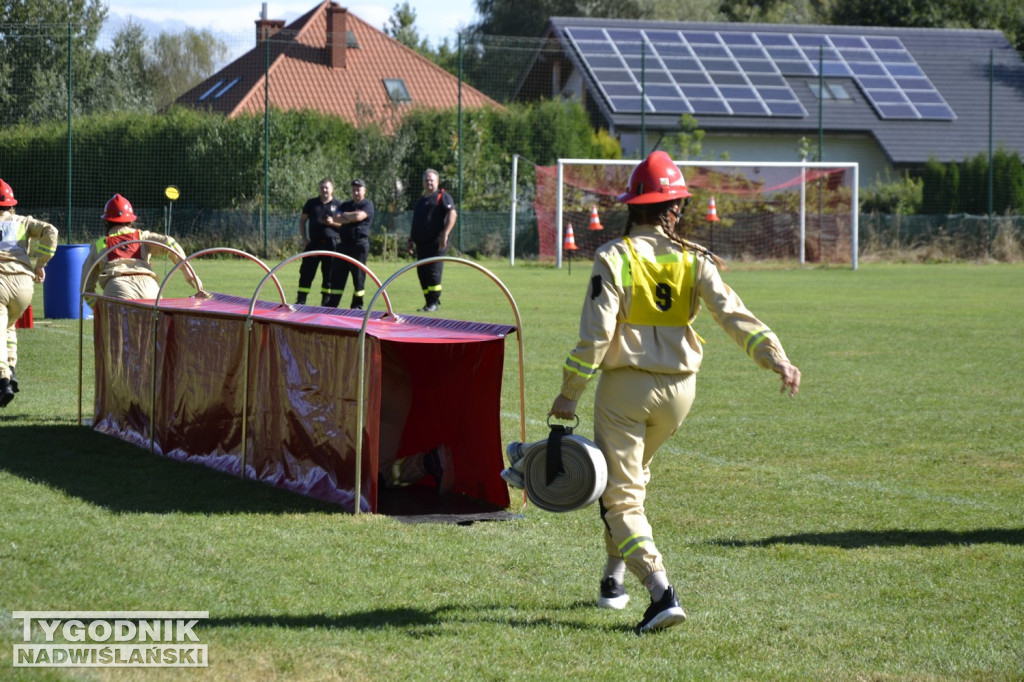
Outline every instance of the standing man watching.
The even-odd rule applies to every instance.
[[[415,249],[415,255],[418,260],[443,255],[447,252],[450,234],[455,225],[457,214],[452,198],[443,188],[439,188],[439,175],[435,169],[427,169],[423,175],[424,193],[414,206],[410,243]],[[425,312],[433,312],[438,310],[440,303],[443,261],[417,267],[417,272],[425,299],[425,306],[418,311]]]
[[[340,252],[357,260],[365,265],[370,251],[370,229],[374,214],[374,204],[366,196],[366,185],[362,179],[354,179],[351,184],[352,199],[342,202],[338,219],[342,225]],[[350,305],[351,309],[362,309],[366,274],[363,269],[346,261],[339,260],[333,265],[338,272],[336,279],[339,298],[347,283],[351,271],[354,289]]]
[[[332,179],[324,178],[319,182],[319,195],[310,199],[304,204],[298,223],[300,237],[305,245],[304,252],[323,250],[337,251],[340,243],[339,229],[341,225],[337,218],[341,208],[341,202],[333,197],[334,186]],[[321,295],[321,305],[327,307],[337,307],[341,298],[341,290],[335,291],[332,280],[335,259],[327,256],[315,256],[302,259],[300,267],[297,304],[305,304],[319,265],[322,278]]]

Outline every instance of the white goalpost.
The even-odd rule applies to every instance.
[[[734,242],[765,231],[765,240],[775,240],[775,254],[784,240],[796,240],[786,255],[769,257],[796,257],[800,264],[808,263],[808,217],[815,216],[815,233],[818,237],[812,260],[848,260],[854,270],[858,268],[859,166],[856,162],[802,162],[730,161],[676,161],[697,201],[710,195],[712,202],[717,198],[721,220],[720,225],[697,225],[697,219],[690,217],[696,226],[707,229],[707,235],[712,241],[717,237],[721,248],[742,248]],[[586,208],[586,203],[602,199],[606,201],[626,188],[628,176],[638,160],[575,159],[559,159],[555,168],[554,193],[546,192],[553,202],[554,257],[557,268],[563,265],[567,205],[575,216]],[[518,192],[518,154],[512,160],[510,231],[510,264],[514,266]],[[567,179],[568,169],[586,165],[593,169],[588,182],[601,172],[603,181],[616,180],[614,191],[607,187],[598,189]],[[813,192],[812,206],[809,210],[808,188]],[[690,211],[701,210],[701,205],[691,203]],[[754,258],[761,257],[755,249],[749,254]],[[760,218],[765,227],[755,226]],[[574,196],[566,196],[568,187]],[[715,245],[704,244],[715,251]]]

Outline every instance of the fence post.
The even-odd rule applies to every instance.
[[[72,215],[72,115],[73,110],[72,97],[72,69],[73,65],[72,58],[73,53],[72,44],[72,23],[68,21],[68,62],[67,85],[67,173],[66,239],[68,244],[72,243],[72,232],[73,228]]]
[[[461,31],[458,35],[458,121],[457,125],[458,131],[457,159],[458,167],[458,182],[457,213],[459,217],[458,224],[458,249],[461,254],[463,247],[463,239],[462,241],[464,219],[462,209],[463,186],[462,165],[463,109],[463,42]]]

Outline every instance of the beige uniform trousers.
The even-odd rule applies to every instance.
[[[696,374],[658,374],[627,367],[602,371],[596,391],[594,412],[595,442],[604,454],[608,469],[607,486],[600,500],[605,529],[605,540],[608,556],[623,558],[629,571],[642,581],[653,572],[664,570],[662,556],[655,546],[644,506],[652,458],[661,445],[676,432],[690,410],[695,396]]]
[[[10,369],[17,366],[17,334],[15,326],[17,321],[32,302],[34,281],[33,276],[26,274],[0,274],[0,376],[10,378]]]
[[[155,299],[159,291],[159,284],[152,276],[138,274],[119,275],[109,279],[103,289],[103,294],[108,297],[127,300],[136,299]]]

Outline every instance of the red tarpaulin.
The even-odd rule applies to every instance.
[[[160,454],[235,474],[243,476],[354,509],[360,330],[363,312],[256,302],[251,332],[245,330],[250,300],[215,293],[211,299],[162,299],[154,322],[152,301],[126,301],[97,297],[93,306],[96,378],[94,428],[147,448]],[[380,422],[382,356],[400,359],[411,380],[412,406],[401,440],[398,457],[426,451],[444,442],[455,456],[457,480],[453,495],[502,509],[509,504],[508,488],[499,475],[504,465],[500,432],[500,400],[505,338],[515,326],[372,313],[366,334],[361,486],[361,510],[378,512],[377,462]],[[420,485],[433,485],[429,476]]]

